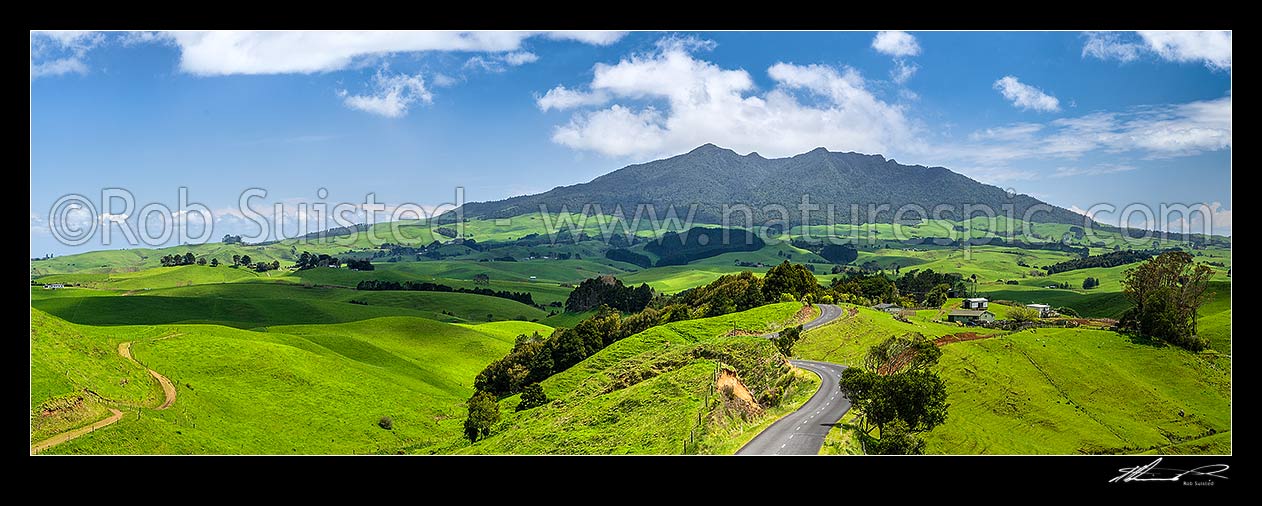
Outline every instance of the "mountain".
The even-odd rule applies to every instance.
[[[943,214],[942,218],[959,219],[965,205],[989,205],[997,215],[1006,213],[1005,205],[1012,205],[1017,219],[1033,206],[1046,204],[1048,211],[1032,214],[1030,221],[1084,225],[1084,216],[1021,194],[1010,196],[1000,187],[984,184],[942,167],[900,164],[883,156],[846,152],[831,152],[821,148],[787,158],[767,159],[755,153],[744,155],[708,143],[687,153],[665,159],[627,166],[585,183],[559,187],[546,192],[490,202],[466,203],[463,209],[465,218],[493,219],[540,212],[541,204],[554,214],[564,206],[576,213],[589,203],[608,214],[620,205],[626,217],[631,218],[639,204],[653,204],[659,218],[666,216],[667,207],[673,205],[680,219],[686,218],[690,205],[697,204],[696,222],[722,224],[724,204],[730,207],[743,204],[755,210],[755,224],[781,218],[779,213],[764,206],[779,204],[788,211],[791,226],[804,222],[799,208],[804,194],[821,209],[810,213],[809,224],[828,224],[827,205],[834,205],[834,223],[850,223],[851,204],[859,204],[859,222],[892,223],[896,209],[912,203],[930,212],[942,203],[956,210]],[[877,212],[875,219],[869,219],[869,205],[889,204],[888,210]],[[745,221],[742,212],[731,213],[733,225]],[[915,212],[903,217],[915,219]]]

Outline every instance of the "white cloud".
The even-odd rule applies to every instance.
[[[1141,31],[1134,34],[1115,32],[1087,32],[1082,52],[1083,57],[1089,56],[1101,59],[1113,59],[1125,62],[1137,60],[1141,55],[1152,54],[1166,61],[1183,62],[1199,62],[1213,70],[1231,70],[1232,50],[1232,31]]]
[[[571,109],[576,107],[600,105],[610,100],[608,94],[601,92],[585,92],[569,89],[564,86],[557,86],[535,100],[540,110],[547,111],[552,109],[561,110]]]
[[[614,64],[597,63],[586,91],[558,86],[536,101],[541,109],[565,109],[617,101],[606,109],[579,111],[554,131],[553,141],[578,150],[595,151],[609,156],[674,154],[711,142],[743,152],[755,151],[768,156],[794,155],[816,147],[887,154],[898,149],[909,149],[918,143],[901,108],[881,101],[868,90],[862,76],[851,68],[777,63],[767,70],[776,87],[761,93],[745,69],[727,69],[695,57],[692,52],[714,48],[713,42],[687,38],[668,38],[658,42],[655,51],[631,55]]]
[[[519,66],[528,63],[532,63],[538,60],[539,58],[536,54],[526,51],[519,51],[517,52],[509,53],[503,56],[503,61],[512,66]]]
[[[1060,110],[1058,99],[1033,86],[1021,82],[1014,76],[1009,75],[999,79],[993,83],[993,87],[997,90],[1016,107],[1023,110],[1031,109],[1042,112],[1055,112]]]
[[[962,160],[981,165],[996,166],[1023,159],[1076,159],[1089,153],[1098,152],[1111,154],[1134,153],[1146,158],[1166,158],[1229,149],[1232,141],[1232,99],[1230,95],[1219,99],[1176,104],[1137,107],[1117,112],[1094,112],[1075,117],[1060,118],[1044,123],[1020,123],[973,132],[964,144],[935,146],[930,156],[934,159]]]
[[[507,70],[506,66],[518,66],[536,61],[540,58],[535,54],[527,51],[518,51],[500,55],[490,56],[477,55],[469,58],[463,66],[467,69],[478,69],[490,72],[498,73]]]
[[[448,87],[453,86],[459,82],[457,78],[441,73],[434,73],[431,77],[432,84],[436,87]]]
[[[1132,171],[1138,169],[1135,166],[1122,164],[1104,164],[1100,165],[1087,167],[1057,167],[1049,177],[1058,178],[1085,175],[1092,176]]]
[[[895,83],[900,85],[904,84],[916,73],[919,68],[916,64],[907,62],[902,59],[895,59],[895,67],[890,71],[891,78]]]
[[[903,31],[881,31],[874,38],[871,43],[871,47],[882,53],[896,57],[904,57],[915,56],[919,54],[921,50],[915,37]]]
[[[554,31],[543,33],[544,37],[555,40],[570,40],[595,45],[606,46],[615,43],[628,33],[624,31],[592,30],[583,31],[565,30],[561,31]]]
[[[30,80],[47,77],[59,76],[67,74],[87,74],[90,70],[84,61],[88,52],[102,43],[105,37],[100,32],[71,31],[32,31],[30,35]]]
[[[552,39],[577,41],[590,44],[609,44],[621,38],[622,32],[565,32],[561,33],[506,31],[215,31],[211,32],[172,32],[172,37],[181,50],[181,70],[196,75],[268,74],[327,72],[348,68],[356,58],[395,53],[429,51],[461,51],[503,53],[518,52],[524,39],[541,35]],[[522,60],[529,53],[519,52],[515,58]]]
[[[345,105],[350,108],[390,118],[398,118],[406,115],[410,105],[416,102],[431,103],[433,97],[431,92],[426,88],[424,80],[420,74],[414,75],[401,74],[387,75],[388,69],[380,69],[373,77],[370,94],[354,95],[345,90],[339,90],[338,95],[343,98]]]

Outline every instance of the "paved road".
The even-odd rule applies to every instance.
[[[839,382],[840,376],[846,367],[838,364],[803,360],[791,360],[792,364],[815,373],[821,378],[821,387],[801,408],[775,422],[738,451],[736,455],[817,455],[828,432],[850,407],[850,402],[840,393]],[[805,331],[831,322],[843,314],[842,308],[834,305],[819,304],[822,313],[819,318],[803,325]],[[774,333],[766,337],[775,337]]]

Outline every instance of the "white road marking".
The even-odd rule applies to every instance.
[[[795,434],[791,434],[789,437],[790,441],[795,435]]]

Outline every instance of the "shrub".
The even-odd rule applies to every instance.
[[[540,384],[536,382],[528,385],[523,389],[521,396],[521,402],[517,405],[516,410],[520,411],[548,404],[549,400]]]
[[[826,304],[833,304],[834,300],[833,296],[831,295],[826,295],[828,294],[821,296],[820,301],[821,303]]]
[[[779,301],[782,302],[796,302],[796,298],[792,294],[786,293],[781,293]]]
[[[1018,307],[1008,310],[1008,319],[1017,322],[1031,322],[1039,319],[1039,311],[1028,307]]]
[[[378,424],[382,429],[389,430],[393,430],[393,419],[389,416],[383,416],[379,419]]]

